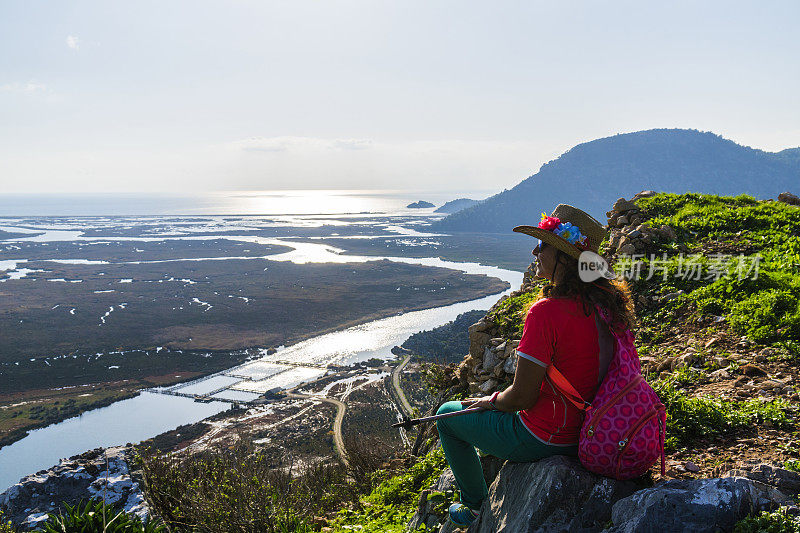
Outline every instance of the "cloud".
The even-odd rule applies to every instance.
[[[293,136],[283,136],[281,137],[255,137],[232,142],[231,146],[235,149],[247,152],[259,152],[270,153],[320,151],[365,150],[373,147],[373,141],[369,139],[330,139]]]
[[[48,87],[44,84],[33,81],[29,81],[26,83],[17,82],[0,85],[0,92],[13,93],[18,93],[31,94],[41,92],[46,92]]]
[[[80,46],[80,39],[77,37],[72,35],[68,35],[66,38],[66,43],[69,48],[75,50],[79,50]]]

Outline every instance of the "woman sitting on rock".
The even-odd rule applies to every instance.
[[[577,445],[582,419],[580,411],[560,394],[545,376],[547,366],[553,363],[586,400],[592,400],[613,356],[614,339],[605,323],[595,311],[595,303],[608,311],[614,331],[623,331],[636,323],[628,284],[607,271],[607,277],[587,268],[579,274],[579,258],[584,259],[593,257],[607,267],[607,263],[597,253],[606,232],[602,225],[587,213],[566,204],[559,204],[548,218],[544,213],[538,227],[518,226],[513,230],[539,238],[539,243],[532,252],[536,257],[535,277],[549,280],[527,313],[522,336],[517,351],[517,364],[512,386],[488,396],[444,403],[437,412],[441,414],[479,406],[486,410],[438,420],[437,425],[443,450],[461,492],[461,502],[449,506],[450,520],[459,526],[470,525],[488,493],[476,447],[488,454],[516,462],[528,462],[559,454],[577,456]]]

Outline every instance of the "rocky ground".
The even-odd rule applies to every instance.
[[[65,512],[67,504],[72,506],[90,499],[100,499],[118,508],[146,520],[149,511],[140,486],[141,479],[129,467],[132,451],[130,447],[115,447],[106,449],[100,448],[66,459],[51,468],[29,475],[0,495],[0,509],[4,510],[5,516],[24,530],[33,529],[45,521],[50,513]]]

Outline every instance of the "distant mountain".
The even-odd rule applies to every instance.
[[[454,213],[467,208],[475,205],[479,203],[479,201],[466,198],[461,198],[453,200],[447,202],[433,212],[440,213]]]
[[[406,207],[409,208],[419,209],[424,208],[430,208],[435,207],[435,205],[431,203],[426,201],[421,200],[407,205]]]
[[[773,153],[742,146],[713,133],[681,129],[655,129],[602,138],[578,145],[541,167],[539,172],[513,187],[487,199],[474,206],[450,215],[432,225],[431,231],[509,233],[514,226],[523,224],[538,225],[541,212],[550,213],[557,204],[566,203],[587,211],[602,223],[606,223],[605,210],[619,197],[629,198],[636,192],[643,190],[680,193],[691,192],[722,195],[748,194],[760,199],[774,198],[782,191],[800,192],[800,147]]]

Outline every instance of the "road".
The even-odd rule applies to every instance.
[[[337,399],[315,395],[310,395],[287,391],[286,396],[291,398],[302,399],[316,399],[336,406],[337,410],[333,428],[334,443],[337,454],[345,467],[349,467],[346,451],[342,435],[342,424],[346,408],[345,404]]]
[[[405,358],[392,372],[392,384],[399,402],[399,407],[404,414],[409,417],[413,416],[413,410],[404,393],[400,385],[400,376],[402,371],[408,363],[412,355],[408,354]]]

